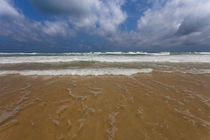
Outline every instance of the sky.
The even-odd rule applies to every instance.
[[[0,52],[83,52],[106,51],[144,51],[148,52],[179,51],[210,51],[210,0],[0,0]]]

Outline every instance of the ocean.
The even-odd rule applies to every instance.
[[[165,52],[157,53],[135,52],[95,52],[93,53],[0,53],[0,140],[15,140],[19,139],[36,140],[98,140],[138,140],[142,139],[147,140],[209,140],[210,136],[210,93],[210,52],[178,53]]]
[[[0,75],[16,74],[25,75],[97,75],[131,75],[139,73],[150,73],[154,71],[169,72],[176,72],[197,74],[210,73],[210,52],[183,52],[181,53],[169,52],[151,53],[143,52],[93,52],[89,53],[0,53]]]

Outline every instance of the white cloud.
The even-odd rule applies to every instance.
[[[51,22],[48,21],[44,22],[44,23],[42,27],[43,32],[49,35],[59,35],[66,36],[68,34],[69,30],[68,24],[65,22],[58,21],[56,22]]]
[[[127,16],[125,12],[123,12],[121,7],[124,3],[124,0],[108,0],[104,1],[100,0],[63,0],[62,2],[59,0],[31,0],[31,1],[36,7],[49,14],[52,14],[58,16],[62,14],[68,17],[70,23],[74,25],[76,29],[89,30],[96,30],[95,32],[102,34],[115,32],[117,31],[119,25],[123,23],[126,20]]]
[[[165,45],[172,46],[178,42],[180,42],[179,46],[180,45],[184,45],[184,43],[191,43],[195,45],[199,42],[200,38],[203,38],[206,42],[210,36],[205,36],[207,32],[205,31],[210,31],[209,24],[210,26],[210,1],[202,0],[168,0],[157,6],[157,1],[153,7],[145,11],[144,15],[138,21],[138,33],[142,40],[151,44],[155,44],[161,46]],[[178,31],[182,28],[183,36],[176,36]],[[196,32],[200,32],[199,34]]]
[[[59,35],[65,36],[69,35],[73,35],[73,31],[71,30],[66,22],[60,21],[53,21],[55,22],[50,21],[46,21],[40,22],[26,18],[24,15],[14,8],[11,1],[7,0],[0,0],[0,27],[1,25],[0,31],[0,35],[12,38],[13,39],[20,42],[37,41],[41,41],[54,36]]]
[[[0,0],[0,16],[6,15],[13,16],[20,16],[19,12],[11,5],[9,4],[9,0]]]
[[[37,34],[33,32],[33,29],[37,28],[38,23],[26,19],[23,14],[17,11],[13,6],[11,1],[9,0],[0,0],[0,24],[1,26],[0,31],[0,35],[6,36],[21,42],[25,42],[26,41],[30,38],[30,40],[38,40],[38,38],[39,38]]]
[[[122,11],[122,5],[124,4],[124,0],[108,0],[104,1],[100,0],[62,0],[64,1],[56,0],[30,0],[35,6],[43,11],[56,17],[56,21],[46,21],[38,22],[40,21],[31,20],[26,17],[12,5],[12,1],[8,0],[0,0],[0,17],[1,15],[0,22],[2,24],[2,28],[0,29],[1,33],[0,34],[5,36],[9,36],[16,40],[20,41],[35,40],[42,40],[43,36],[49,36],[53,37],[54,36],[60,35],[64,37],[70,36],[74,34],[74,30],[85,32],[96,35],[105,36],[112,34],[115,34],[118,30],[119,25],[125,21],[127,17],[126,12]],[[62,19],[63,15],[65,15],[66,19]]]
[[[147,30],[149,34],[160,35],[172,34],[177,31],[177,30],[185,19],[189,17],[197,18],[199,21],[199,18],[209,16],[210,14],[210,1],[202,0],[196,1],[198,0],[169,0],[165,5],[156,9],[157,8],[152,8],[147,10],[144,14],[138,21],[138,27],[139,31],[143,31],[145,33]]]
[[[139,19],[137,23],[137,31],[118,31],[115,35],[108,38],[111,43],[112,44],[117,47],[120,46],[129,49],[158,50],[183,50],[187,49],[198,48],[204,46],[208,46],[210,43],[210,1],[202,0],[156,0],[152,2],[152,7],[148,8]]]
[[[12,5],[12,0],[0,0],[0,35],[7,36],[19,41],[27,41],[34,40],[38,41],[58,37],[56,36],[69,37],[76,31],[85,32],[91,35],[99,35],[105,39],[107,44],[119,47],[124,47],[129,49],[136,48],[178,48],[184,46],[204,46],[210,44],[210,1],[206,0],[147,0],[146,2],[153,7],[148,7],[142,11],[143,13],[139,18],[137,22],[137,31],[123,31],[119,29],[119,26],[125,22],[127,18],[127,13],[121,8],[126,4],[125,0],[49,0],[30,0],[32,4],[42,11],[55,17],[55,21],[38,21],[32,20],[26,17]],[[134,3],[140,4],[141,2],[133,0]]]
[[[122,11],[121,7],[123,3],[122,1],[108,1],[105,5],[107,6],[103,6],[98,10],[100,11],[99,14],[98,22],[100,26],[104,31],[113,32],[117,31],[118,26],[125,21],[127,17],[126,13]]]

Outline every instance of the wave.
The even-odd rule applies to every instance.
[[[159,72],[173,73],[175,72],[176,73],[182,73],[186,74],[184,73],[191,74],[210,74],[210,69],[193,69],[189,70],[164,70]]]
[[[92,76],[109,75],[120,75],[129,76],[140,73],[149,73],[153,72],[153,70],[154,69],[149,68],[141,69],[130,69],[114,68],[110,68],[96,69],[91,68],[87,69],[70,69],[46,70],[4,70],[0,71],[0,75],[20,75],[31,76],[35,75],[46,76],[63,76],[67,75],[84,76]],[[210,69],[196,69],[192,70],[172,70],[168,71],[160,70],[155,70],[154,71],[159,72],[164,72],[171,73],[176,72],[180,73],[199,74],[210,74]]]
[[[155,53],[147,52],[96,52],[80,53],[39,53],[33,52],[35,53],[0,53],[0,57],[18,56],[93,56],[91,55],[95,56],[112,55],[124,55],[133,56],[137,55],[144,56],[144,55],[149,56],[160,56],[177,55],[210,55],[210,52],[159,52]]]
[[[86,55],[80,56],[76,55],[74,56],[29,56],[31,57],[26,56],[22,56],[16,57],[17,56],[5,57],[0,57],[0,64],[10,64],[29,63],[61,63],[59,62],[67,63],[83,61],[86,62],[105,62],[114,63],[139,62],[159,62],[166,63],[164,62],[175,63],[210,63],[210,55],[163,55],[143,56],[119,56],[111,55],[113,56],[107,55],[104,56],[100,55],[95,55],[97,56],[91,55]]]
[[[10,75],[14,74],[25,75],[71,75],[86,76],[91,75],[95,76],[104,75],[123,75],[128,76],[139,73],[150,73],[154,70],[150,69],[127,69],[109,68],[104,68],[102,69],[71,69],[53,70],[28,70],[16,71],[10,70],[4,71],[0,71],[0,75]]]

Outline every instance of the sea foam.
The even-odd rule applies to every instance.
[[[154,70],[150,69],[127,69],[109,68],[102,68],[100,69],[70,69],[52,70],[30,70],[14,71],[12,70],[0,71],[0,75],[21,74],[19,75],[75,75],[84,76],[91,75],[95,76],[102,75],[124,75],[128,76],[139,73],[150,73]]]
[[[169,53],[150,53],[149,56],[146,52],[145,55],[139,54],[137,52],[133,54],[134,53],[130,52],[125,54],[119,54],[115,52],[116,53],[109,53],[99,54],[95,53],[91,54],[83,53],[85,54],[74,54],[68,55],[62,54],[53,54],[33,56],[34,55],[24,56],[1,56],[0,59],[0,64],[10,64],[31,63],[61,63],[59,62],[68,63],[81,61],[88,62],[113,62],[117,63],[136,62],[159,62],[180,63],[210,63],[210,56],[208,53],[194,54],[173,55],[169,55]]]

